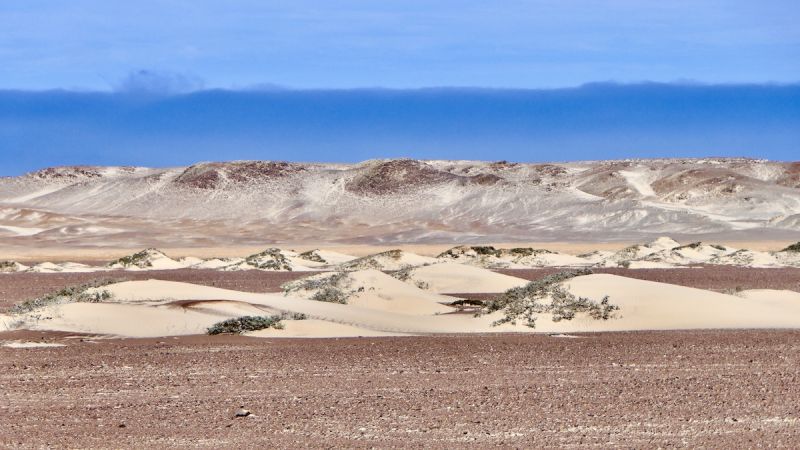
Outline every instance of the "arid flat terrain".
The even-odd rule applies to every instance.
[[[94,267],[43,262],[31,268],[0,274],[0,353],[0,447],[133,448],[455,448],[554,448],[753,447],[798,448],[800,441],[800,272],[794,251],[742,252],[714,244],[685,244],[662,238],[651,243],[581,256],[522,248],[500,251],[492,247],[456,247],[439,254],[420,255],[401,249],[358,258],[324,249],[305,255],[273,248],[239,259],[176,259],[150,249],[115,261],[81,259]],[[493,299],[565,270],[573,272],[560,284],[568,294],[597,301],[606,294],[619,309],[602,321],[583,310],[572,320],[541,313],[534,330],[521,323],[494,324],[508,310],[472,315],[486,304],[459,315],[454,299]],[[283,326],[215,336],[201,334],[225,320],[252,316],[278,315]],[[115,281],[96,290],[85,289],[15,312],[11,306],[67,288],[105,280]],[[692,263],[716,252],[750,258],[719,260],[717,265]],[[628,268],[616,266],[627,261],[661,268]],[[771,258],[785,266],[755,267]],[[239,406],[253,413],[247,417],[234,417]]]
[[[63,347],[15,349],[0,347],[1,446],[22,448],[53,447],[131,448],[402,447],[451,448],[455,446],[494,447],[614,447],[637,448],[672,447],[798,447],[800,439],[800,331],[723,331],[604,333],[568,338],[533,335],[459,336],[288,340],[205,336],[158,339],[98,340],[67,339],[35,333],[17,337],[27,341],[40,337],[67,345]],[[253,413],[253,417],[239,419],[232,417],[241,404]]]

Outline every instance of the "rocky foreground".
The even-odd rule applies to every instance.
[[[753,447],[796,448],[800,439],[800,353],[797,348],[799,331],[696,331],[586,334],[577,338],[521,335],[379,338],[324,340],[268,340],[226,336],[135,340],[66,339],[39,333],[11,336],[26,341],[46,339],[66,346],[45,348],[0,348],[0,446],[17,448],[62,447],[78,448],[271,447],[410,447],[449,448],[471,444],[478,447],[548,447],[585,446],[643,448],[666,447]],[[234,417],[241,405],[252,413],[247,417]]]

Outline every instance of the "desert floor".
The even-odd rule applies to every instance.
[[[800,330],[699,330],[581,333],[565,335],[531,334],[491,334],[311,339],[283,339],[204,335],[140,339],[127,339],[42,331],[0,331],[0,448],[172,448],[179,447],[236,448],[326,447],[337,448],[569,447],[630,448],[677,447],[745,448],[750,447],[800,448]],[[280,292],[282,283],[309,275],[301,272],[225,271],[180,269],[142,272],[62,273],[17,273],[0,276],[0,313],[18,302],[71,286],[102,279],[178,281],[246,292]],[[800,290],[800,268],[752,268],[708,265],[702,268],[648,269],[594,269],[598,272],[716,291],[736,289]],[[562,269],[547,268],[499,271],[519,278],[535,279]],[[233,417],[240,405],[253,412],[248,418]],[[473,292],[469,296],[481,297],[496,294]]]
[[[61,343],[64,347],[0,349],[0,447],[145,448],[188,447],[228,448],[325,447],[410,447],[447,448],[471,444],[475,447],[696,447],[737,448],[761,446],[796,448],[800,436],[800,331],[740,331],[648,332],[584,334],[576,338],[518,334],[422,337],[323,339],[262,339],[228,336],[196,336],[161,339],[91,339],[36,332],[3,333],[0,338]],[[254,414],[246,419],[232,417],[241,404]]]

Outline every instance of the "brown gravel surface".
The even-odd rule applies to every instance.
[[[635,448],[676,447],[745,448],[758,446],[792,448],[800,447],[800,331],[702,331],[587,334],[578,338],[520,335],[331,339],[255,339],[231,336],[117,340],[85,340],[29,332],[0,334],[0,339],[46,339],[66,343],[64,348],[0,349],[0,447],[132,448],[206,447],[210,448],[365,447],[486,448],[556,447]],[[239,419],[231,417],[241,404],[254,415]]]

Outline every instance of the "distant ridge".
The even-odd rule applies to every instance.
[[[484,242],[571,239],[638,239],[663,235],[734,235],[765,239],[771,236],[789,237],[800,230],[800,162],[776,162],[743,158],[709,158],[705,159],[653,159],[527,164],[502,161],[492,162],[399,159],[367,161],[355,164],[301,163],[266,161],[210,162],[168,169],[78,166],[50,168],[0,180],[0,243],[11,245],[41,244],[155,246],[257,244],[272,242]]]

